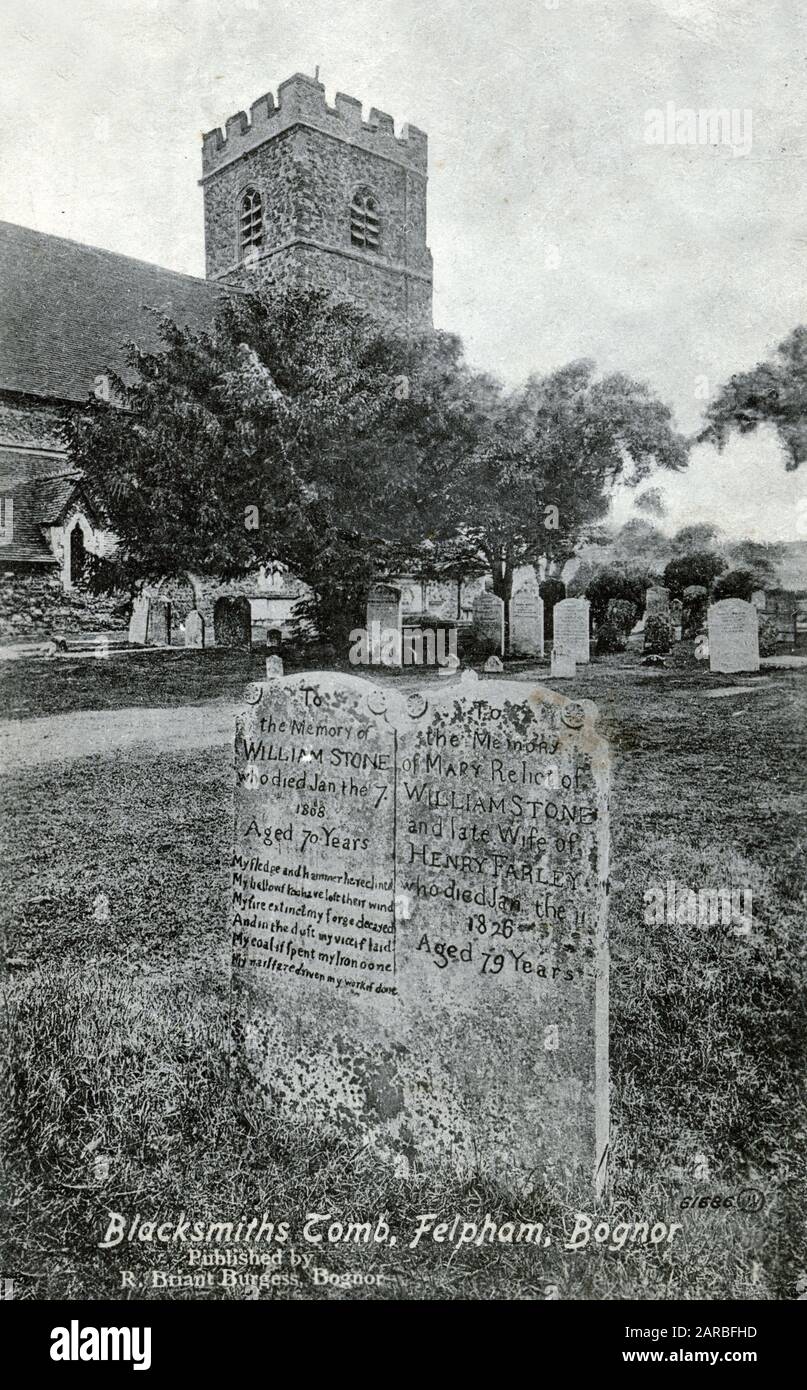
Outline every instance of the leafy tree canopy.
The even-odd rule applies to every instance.
[[[765,423],[774,427],[784,450],[787,470],[796,470],[807,456],[807,326],[801,325],[794,329],[777,347],[772,357],[748,371],[733,375],[709,405],[706,412],[706,424],[699,437],[699,441],[713,443],[722,451],[733,432],[749,434]]]
[[[492,377],[469,369],[456,336],[434,333],[411,339],[384,329],[359,308],[332,300],[324,291],[295,287],[230,297],[210,333],[194,334],[161,319],[163,352],[129,351],[130,380],[113,377],[115,404],[94,400],[63,418],[68,445],[118,538],[118,551],[95,581],[120,587],[190,572],[233,577],[274,561],[288,567],[314,589],[312,617],[329,636],[359,620],[367,586],[374,577],[414,569],[426,575],[459,574],[490,566],[497,592],[508,597],[515,567],[544,558],[557,570],[605,515],[614,483],[641,484],[655,468],[680,469],[687,463],[687,445],[672,425],[670,412],[640,383],[618,373],[598,379],[592,362],[577,362],[508,393]]]

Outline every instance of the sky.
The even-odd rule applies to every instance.
[[[708,397],[728,376],[765,358],[796,324],[807,320],[804,265],[807,246],[806,138],[802,113],[807,6],[794,0],[447,0],[4,0],[0,28],[6,68],[0,102],[0,218],[196,274],[204,274],[200,136],[294,73],[319,71],[330,102],[338,90],[428,131],[430,152],[429,239],[435,263],[435,325],[461,334],[470,361],[512,384],[582,356],[645,380],[673,410],[679,429],[695,432]],[[666,530],[701,520],[719,525],[727,538],[807,539],[806,474],[786,472],[777,439],[768,431],[731,444],[722,455],[699,446],[685,475],[657,478],[667,504]],[[735,113],[715,143],[684,143],[704,110]],[[631,516],[631,497],[615,498],[615,519]]]

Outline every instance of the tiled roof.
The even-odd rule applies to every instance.
[[[13,499],[13,537],[10,543],[0,543],[0,572],[5,562],[18,561],[56,563],[46,536],[46,527],[58,524],[70,504],[80,495],[83,509],[94,516],[94,510],[90,508],[80,478],[75,474],[65,474],[45,479],[27,479],[8,473],[0,475],[0,497]]]
[[[75,496],[80,486],[80,481],[76,473],[38,480],[35,485],[38,520],[41,525],[58,525],[68,505]],[[82,494],[82,501],[86,503],[86,495]]]
[[[126,343],[133,341],[152,351],[159,346],[157,326],[148,308],[163,312],[182,325],[197,331],[210,327],[223,291],[209,282],[120,255],[0,221],[0,389],[65,400],[84,400],[93,388],[96,376],[109,369],[124,375]]]

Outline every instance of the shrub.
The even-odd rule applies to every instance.
[[[707,589],[700,585],[691,585],[684,590],[683,597],[682,622],[682,636],[689,638],[696,636],[705,624],[708,595]]]
[[[760,615],[759,624],[759,651],[761,656],[770,656],[775,655],[778,648],[779,638],[776,622],[771,618]]]
[[[604,567],[587,582],[585,593],[591,604],[592,619],[599,625],[605,622],[609,603],[613,600],[617,599],[634,604],[638,611],[642,610],[646,588],[656,580],[654,576],[639,568],[617,566]]]
[[[673,560],[664,569],[664,583],[673,598],[683,596],[688,587],[701,586],[708,590],[717,576],[727,568],[726,563],[720,556],[708,551],[696,551]]]
[[[716,578],[712,587],[712,601],[718,601],[728,598],[738,598],[749,602],[757,585],[753,572],[747,569],[734,569]]]
[[[596,634],[596,650],[598,654],[624,651],[626,646],[626,634],[612,622],[607,621],[598,627]]]
[[[667,615],[659,613],[660,614],[652,614],[646,619],[644,633],[644,654],[656,654],[661,655],[668,654],[671,650],[673,635],[672,623]]]
[[[630,633],[636,621],[638,610],[635,604],[629,600],[618,598],[609,600],[605,622],[616,629],[618,633],[626,635]]]

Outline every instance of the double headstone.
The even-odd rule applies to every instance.
[[[510,604],[510,626],[509,633],[510,651],[528,656],[544,657],[544,608],[537,580],[527,580],[513,595]]]
[[[590,661],[590,604],[586,598],[571,598],[555,603],[553,639],[555,645],[578,663],[585,664]]]
[[[221,596],[214,603],[213,622],[215,643],[219,647],[243,650],[251,650],[252,640],[252,622],[250,601],[244,596]]]
[[[565,1186],[577,1176],[602,1186],[608,1137],[608,967],[605,922],[608,863],[608,747],[594,729],[595,707],[549,691],[491,679],[481,684],[466,677],[409,693],[354,677],[310,673],[277,677],[251,689],[236,728],[235,837],[232,867],[233,1017],[236,1047],[260,1091],[285,1116],[330,1132],[345,1132],[404,1173],[447,1165],[466,1178],[478,1172],[525,1191],[544,1181]]]
[[[753,604],[737,598],[729,598],[711,605],[708,610],[708,633],[710,670],[722,673],[759,671],[758,611]]]
[[[366,609],[366,624],[368,639],[368,652],[371,665],[399,666],[402,659],[402,620],[401,591],[395,586],[379,582],[371,588],[368,594]]]
[[[479,642],[494,648],[494,655],[504,656],[504,601],[487,588],[474,599],[472,614],[472,625],[474,635]]]
[[[171,606],[168,601],[142,594],[136,597],[133,604],[128,633],[128,640],[132,645],[147,646],[170,646],[171,622]]]

